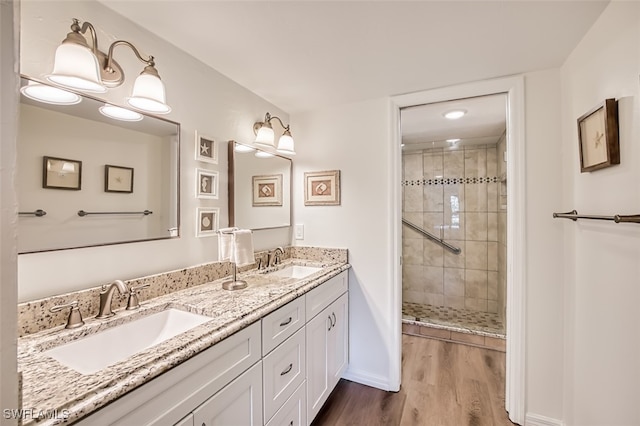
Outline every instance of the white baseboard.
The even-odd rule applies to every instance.
[[[371,374],[365,371],[359,371],[348,367],[342,376],[342,378],[358,383],[369,386],[377,388],[382,390],[389,391],[390,389],[388,378]]]
[[[527,413],[525,417],[525,426],[564,426],[564,423],[560,420],[555,419],[540,415],[532,413]]]

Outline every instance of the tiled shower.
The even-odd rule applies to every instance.
[[[504,136],[494,145],[486,145],[427,149],[403,153],[403,218],[461,250],[460,254],[455,254],[403,225],[403,318],[412,321],[431,323],[476,331],[504,334],[504,325],[506,293],[506,164],[504,160],[506,142]]]

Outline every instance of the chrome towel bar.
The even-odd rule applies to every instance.
[[[580,215],[575,209],[571,211],[564,213],[553,213],[553,218],[561,218],[570,219],[574,221],[581,219],[589,219],[598,220],[613,221],[616,223],[640,223],[640,214],[632,215],[615,215],[611,216],[591,215]]]
[[[140,211],[136,212],[88,212],[83,210],[79,210],[77,213],[78,216],[83,217],[89,215],[134,215],[141,214],[146,216],[152,214],[153,212],[149,210]]]
[[[46,211],[45,211],[41,209],[38,209],[32,212],[20,212],[17,214],[22,215],[32,215],[37,217],[41,217],[47,214]]]

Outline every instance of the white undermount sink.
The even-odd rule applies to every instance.
[[[103,331],[54,348],[44,352],[44,354],[53,358],[62,364],[82,374],[92,374],[108,366],[126,359],[139,352],[149,348],[210,320],[211,318],[177,309],[171,308],[107,329]]]
[[[304,266],[296,265],[289,265],[282,269],[269,273],[269,275],[281,277],[286,278],[290,278],[301,279],[313,274],[323,269],[319,267]]]

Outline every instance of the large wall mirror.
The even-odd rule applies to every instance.
[[[292,160],[288,158],[257,149],[234,141],[229,141],[229,220],[230,226],[255,230],[291,226],[291,182]]]
[[[33,100],[22,93],[20,108],[18,142],[18,170],[17,183],[19,212],[18,239],[18,253],[27,253],[177,237],[179,233],[179,123],[140,113],[136,121],[125,121],[109,117],[100,112],[105,102],[80,94],[78,103],[67,105],[52,104]],[[22,87],[42,84],[22,77]]]

